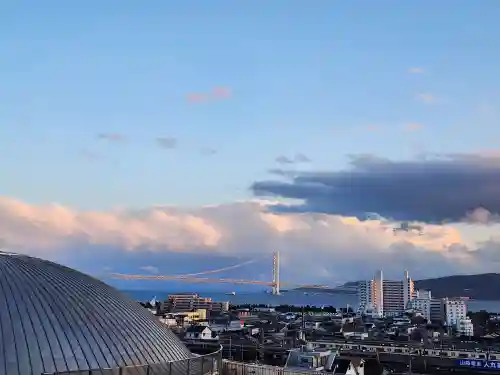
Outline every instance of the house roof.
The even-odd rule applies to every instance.
[[[187,327],[186,333],[190,332],[191,333],[200,333],[204,331],[206,329],[210,329],[206,326],[192,326],[188,328]]]

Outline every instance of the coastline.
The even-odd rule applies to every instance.
[[[344,308],[348,306],[356,310],[358,307],[358,300],[357,295],[340,293],[336,294],[332,293],[320,293],[304,294],[304,292],[288,291],[278,296],[262,292],[242,292],[235,295],[229,295],[219,292],[197,292],[203,297],[208,297],[215,301],[227,301],[233,305],[247,305],[245,304],[272,306],[289,305],[298,307],[303,306],[319,307],[324,306],[332,306],[336,308]],[[158,300],[166,300],[169,294],[175,294],[175,291],[134,290],[121,290],[134,300],[143,302],[151,300],[154,296]],[[484,300],[473,300],[471,299],[466,301],[469,311],[476,312],[483,310],[494,313],[500,313],[500,301]]]

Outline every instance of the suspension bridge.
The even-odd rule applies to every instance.
[[[242,267],[256,262],[262,258],[255,259],[231,266],[217,269],[194,273],[178,275],[148,275],[130,274],[112,273],[107,276],[117,279],[134,280],[171,280],[198,283],[221,283],[245,285],[260,285],[272,287],[272,294],[279,295],[281,286],[320,289],[328,288],[328,286],[322,285],[301,285],[293,283],[280,281],[280,263],[279,252],[273,252],[272,273],[272,281],[251,280],[227,278],[218,278],[204,277],[204,275],[213,274],[222,272]]]

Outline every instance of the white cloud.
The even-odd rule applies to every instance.
[[[409,68],[408,72],[412,74],[421,74],[425,72],[425,70],[423,68],[419,67],[411,67],[413,68]]]
[[[139,267],[139,269],[145,271],[149,273],[156,274],[160,273],[158,267],[153,266],[149,265],[150,266],[145,266]]]
[[[415,95],[416,99],[425,103],[428,104],[436,103],[437,101],[437,100],[436,96],[430,93],[418,93],[416,96]]]
[[[203,256],[215,259],[220,256],[251,260],[279,249],[285,273],[297,282],[309,283],[333,280],[353,280],[370,275],[378,268],[383,268],[388,275],[398,275],[404,268],[423,269],[416,277],[433,276],[475,270],[488,270],[489,263],[473,257],[468,249],[475,244],[464,240],[456,226],[424,225],[424,235],[402,232],[396,236],[386,222],[376,220],[362,221],[352,217],[313,213],[271,213],[268,209],[273,202],[253,201],[202,207],[196,210],[185,210],[169,207],[154,207],[141,210],[124,210],[116,212],[80,211],[56,204],[38,206],[7,198],[0,198],[0,238],[13,250],[57,260],[67,260],[87,252],[92,253],[92,263],[103,264],[98,257],[106,258],[106,248],[121,252],[123,258],[140,255],[142,264],[159,264],[147,258],[150,254],[162,255],[192,253],[193,264]],[[158,266],[130,265],[149,273],[158,273]],[[252,278],[256,270],[246,270],[242,267],[239,272],[247,273],[241,277]],[[197,264],[199,270],[217,268],[215,264]],[[121,271],[113,264],[114,272]]]

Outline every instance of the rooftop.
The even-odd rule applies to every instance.
[[[170,330],[143,307],[120,292],[100,281],[72,269],[48,261],[12,253],[0,252],[0,324],[1,330],[0,373],[11,375],[27,375],[124,367],[148,365],[166,366],[169,362],[186,360],[195,357]]]

